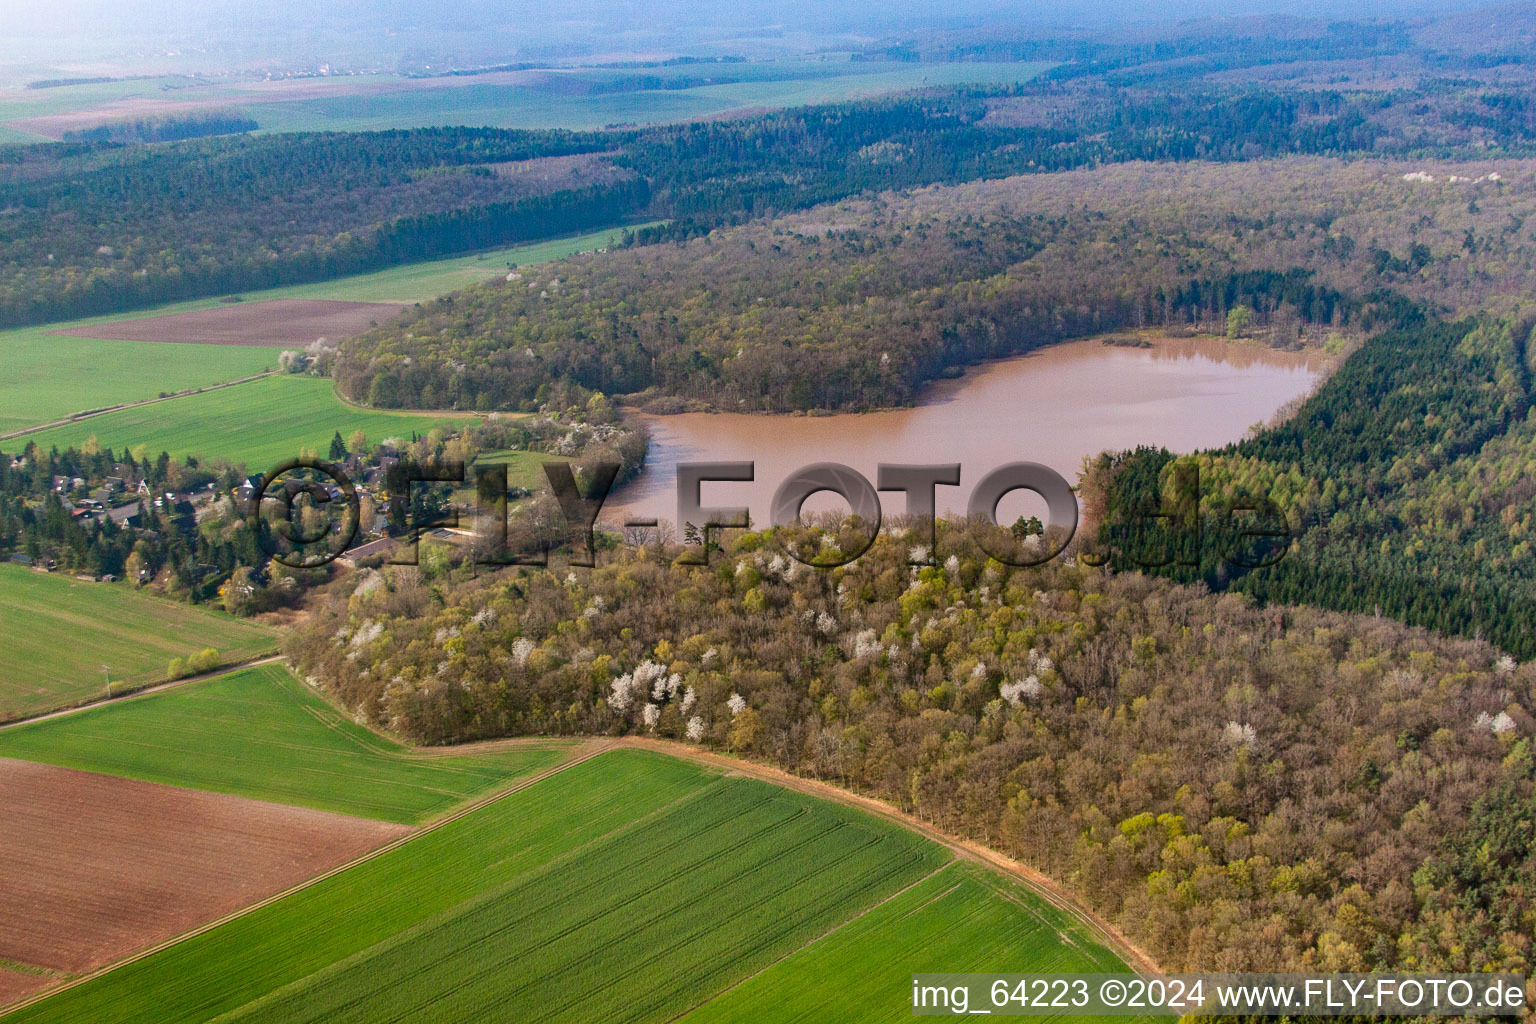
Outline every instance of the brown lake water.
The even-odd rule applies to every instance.
[[[1325,364],[1323,357],[1203,338],[1158,341],[1152,348],[1114,347],[1093,338],[1054,346],[970,369],[963,378],[929,385],[919,406],[889,411],[824,416],[718,414],[644,415],[653,437],[644,473],[605,504],[602,520],[617,523],[629,518],[677,519],[677,464],[706,461],[754,461],[756,479],[750,483],[706,483],[701,490],[704,506],[749,506],[754,523],[767,523],[773,491],[795,470],[818,461],[844,463],[874,482],[878,463],[961,463],[961,486],[937,488],[939,513],[963,514],[971,487],[993,469],[1007,462],[1034,461],[1050,466],[1075,485],[1085,457],[1148,443],[1184,453],[1241,439],[1251,425],[1268,420],[1286,403],[1313,390]],[[999,521],[1033,510],[1028,492],[1017,492],[999,507]],[[837,496],[820,493],[804,505],[807,512],[847,508]],[[904,512],[901,493],[882,493],[885,515]]]

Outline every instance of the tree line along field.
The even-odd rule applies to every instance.
[[[759,781],[730,777],[660,754],[626,748],[587,759],[274,903],[15,1012],[4,1021],[191,1022],[372,1022],[386,1020],[665,1021],[704,1006],[699,1019],[778,1018],[784,985],[816,984],[820,1018],[894,1019],[910,1015],[910,975],[917,971],[962,969],[1123,970],[1121,962],[1033,897],[892,823]],[[836,988],[817,965],[853,965]]]
[[[152,342],[66,337],[52,333],[61,330],[110,332],[101,325],[130,318],[161,316],[220,307],[217,298],[171,304],[139,312],[0,331],[0,355],[9,371],[0,382],[0,433],[21,430],[90,410],[153,399],[162,394],[206,387],[263,372],[276,367],[276,351],[256,345],[168,345]],[[610,229],[456,258],[420,262],[325,282],[239,293],[245,302],[291,299],[412,303],[422,301],[507,273],[508,263],[526,267],[617,243],[623,229]],[[30,437],[0,441],[0,450],[20,449]]]
[[[108,669],[114,689],[163,680],[169,659],[189,655],[212,646],[227,660],[236,660],[276,648],[276,633],[253,622],[131,590],[125,585],[87,582],[7,564],[0,566],[0,636],[5,636],[5,657],[0,660],[0,722],[105,693]]]
[[[122,449],[145,445],[150,453],[165,451],[178,460],[188,455],[243,463],[251,473],[263,472],[306,451],[323,456],[336,430],[344,436],[361,429],[370,440],[396,437],[408,440],[413,433],[424,434],[436,427],[459,429],[476,420],[473,416],[436,416],[370,410],[347,406],[338,399],[329,379],[287,375],[266,377],[229,387],[111,412],[16,438],[10,443],[17,448],[34,441],[40,449],[80,447],[94,437],[103,448]]]
[[[0,755],[168,785],[193,788],[405,824],[417,824],[517,778],[553,766],[569,754],[570,744],[555,740],[519,745],[494,752],[455,755],[410,750],[345,718],[280,665],[268,664],[54,719],[23,724],[0,732]]]

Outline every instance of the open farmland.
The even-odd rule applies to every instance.
[[[107,320],[73,321],[69,327],[84,336],[66,337],[53,333],[60,325],[0,330],[0,357],[7,371],[0,379],[0,433],[7,433],[65,418],[75,414],[119,404],[150,400],[164,394],[210,386],[258,374],[277,367],[277,352],[256,346],[228,346],[174,347],[142,342],[88,339],[89,325]],[[21,451],[29,438],[24,436],[0,442],[0,451]]]
[[[629,749],[588,759],[275,903],[13,1013],[5,1021],[189,1022],[371,1022],[385,1020],[666,1021],[703,1004],[758,997],[753,975],[768,978],[797,951],[827,949],[876,979],[864,992],[895,991],[904,1016],[910,972],[934,964],[908,930],[910,921],[941,950],[986,938],[978,949],[1055,970],[1120,969],[1120,963],[1023,891],[987,880],[976,867],[955,868],[947,850],[884,820],[759,781],[727,776],[662,755]],[[851,1020],[868,1009],[829,990],[817,1016]]]
[[[471,255],[415,263],[315,284],[299,285],[242,294],[248,300],[265,300],[271,298],[320,298],[341,301],[407,303],[422,302],[506,274],[509,264],[526,267],[617,244],[623,236],[622,227],[603,230],[499,249]],[[648,221],[633,226],[639,228],[664,222]]]
[[[138,338],[137,320],[165,323],[165,317],[229,308],[215,299],[204,299],[178,303],[143,312],[0,331],[0,356],[8,371],[0,382],[0,434],[20,430],[88,411],[227,382],[276,368],[276,353],[256,337],[247,340],[227,336],[222,344],[188,347],[102,337],[114,332]],[[447,259],[426,261],[324,282],[241,293],[240,309],[282,300],[323,300],[336,302],[405,304],[424,301],[506,273],[508,264],[524,267],[611,245],[621,238],[622,228],[611,229]],[[0,442],[0,451],[20,450],[30,436]]]
[[[187,455],[244,463],[250,472],[261,472],[308,451],[323,455],[337,430],[345,437],[360,429],[372,440],[426,433],[435,427],[459,428],[475,418],[469,415],[452,417],[376,411],[346,406],[337,398],[329,379],[285,375],[268,377],[227,388],[116,411],[28,435],[23,440],[35,442],[40,448],[80,446],[94,436],[102,447],[117,449],[146,445],[150,453],[166,451],[177,459]]]
[[[13,565],[0,565],[0,635],[5,636],[5,656],[0,662],[0,721],[104,694],[108,670],[114,687],[139,685],[164,679],[168,661],[213,646],[227,659],[241,659],[276,647],[275,633],[267,628],[202,608],[154,597],[121,584],[88,583],[60,574],[45,574]]]
[[[1051,973],[1123,971],[1125,966],[1072,918],[1018,885],[981,866],[959,860],[811,946],[803,948],[683,1018],[690,1024],[753,1024],[765,1020],[824,1020],[828,1006],[855,1008],[859,1022],[910,1020],[911,973],[1018,971]],[[901,965],[901,971],[885,969],[892,963]]]
[[[53,983],[57,975],[53,972],[46,972],[40,969],[24,971],[0,967],[0,1007],[16,1001]]]
[[[89,970],[272,895],[403,835],[407,829],[389,824],[0,758],[0,864],[0,961],[73,974]]]
[[[557,740],[533,742],[492,752],[463,755],[411,751],[342,717],[279,665],[264,665],[66,716],[0,731],[0,755],[171,785],[196,788],[401,823],[417,823],[516,778],[556,765],[568,752],[570,745]]]
[[[596,69],[531,69],[459,77],[407,78],[389,74],[366,74],[324,79],[204,83],[190,99],[177,77],[72,85],[44,90],[0,90],[0,130],[8,130],[15,141],[60,138],[64,132],[115,121],[222,111],[250,116],[266,131],[373,130],[439,125],[482,125],[513,128],[596,128],[615,123],[648,124],[717,115],[732,110],[841,100],[944,84],[1023,81],[1048,65],[1031,63],[923,63],[860,61],[818,56],[808,59],[773,60],[718,66],[651,67],[639,71]]]
[[[289,298],[250,302],[228,303],[208,308],[164,315],[131,318],[60,329],[53,333],[66,336],[201,345],[250,345],[268,347],[302,347],[324,337],[338,342],[390,319],[404,308],[401,304]]]

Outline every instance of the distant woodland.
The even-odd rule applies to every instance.
[[[561,380],[662,410],[691,407],[756,410],[862,409],[911,403],[924,383],[980,360],[1021,352],[1053,341],[1126,327],[1191,325],[1221,333],[1232,309],[1248,309],[1270,343],[1284,348],[1362,334],[1437,312],[1506,306],[1536,286],[1536,164],[1528,162],[1457,164],[1292,159],[1236,164],[1128,164],[1050,176],[1048,189],[1033,175],[857,199],[680,241],[576,258],[447,296],[343,345],[334,374],[344,394],[376,406],[533,409],[551,381]],[[1436,172],[1433,181],[1403,180],[1424,166]]]
[[[1388,155],[1468,158],[1528,154],[1536,144],[1536,94],[1526,84],[1445,78],[1413,90],[1352,92],[1229,82],[1193,72],[1182,82],[1115,83],[1108,64],[1088,78],[1059,73],[1038,82],[1003,87],[938,89],[890,98],[795,109],[730,120],[597,132],[437,128],[406,131],[185,138],[248,128],[196,119],[106,126],[66,143],[0,148],[0,326],[56,320],[226,292],[314,280],[420,259],[647,218],[671,223],[637,233],[637,243],[676,239],[871,192],[1144,161],[1248,161],[1294,155]],[[496,170],[502,163],[602,153],[593,177],[558,181],[533,196]]]

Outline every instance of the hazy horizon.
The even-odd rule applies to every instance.
[[[123,62],[128,69],[216,72],[266,63],[319,62],[388,66],[403,60],[471,63],[616,54],[733,53],[756,57],[873,41],[909,33],[986,28],[1031,33],[1150,26],[1197,19],[1283,15],[1327,21],[1355,18],[1402,20],[1492,6],[1472,0],[1346,0],[1328,5],[1300,0],[1177,0],[1155,3],[1138,0],[1007,3],[996,0],[958,0],[952,3],[862,3],[833,5],[803,1],[698,4],[674,0],[603,0],[563,6],[552,20],[545,5],[474,0],[442,6],[387,0],[321,7],[298,0],[213,0],[164,0],[128,6],[103,0],[69,0],[12,11],[0,47],[0,61],[13,66],[70,68]]]

